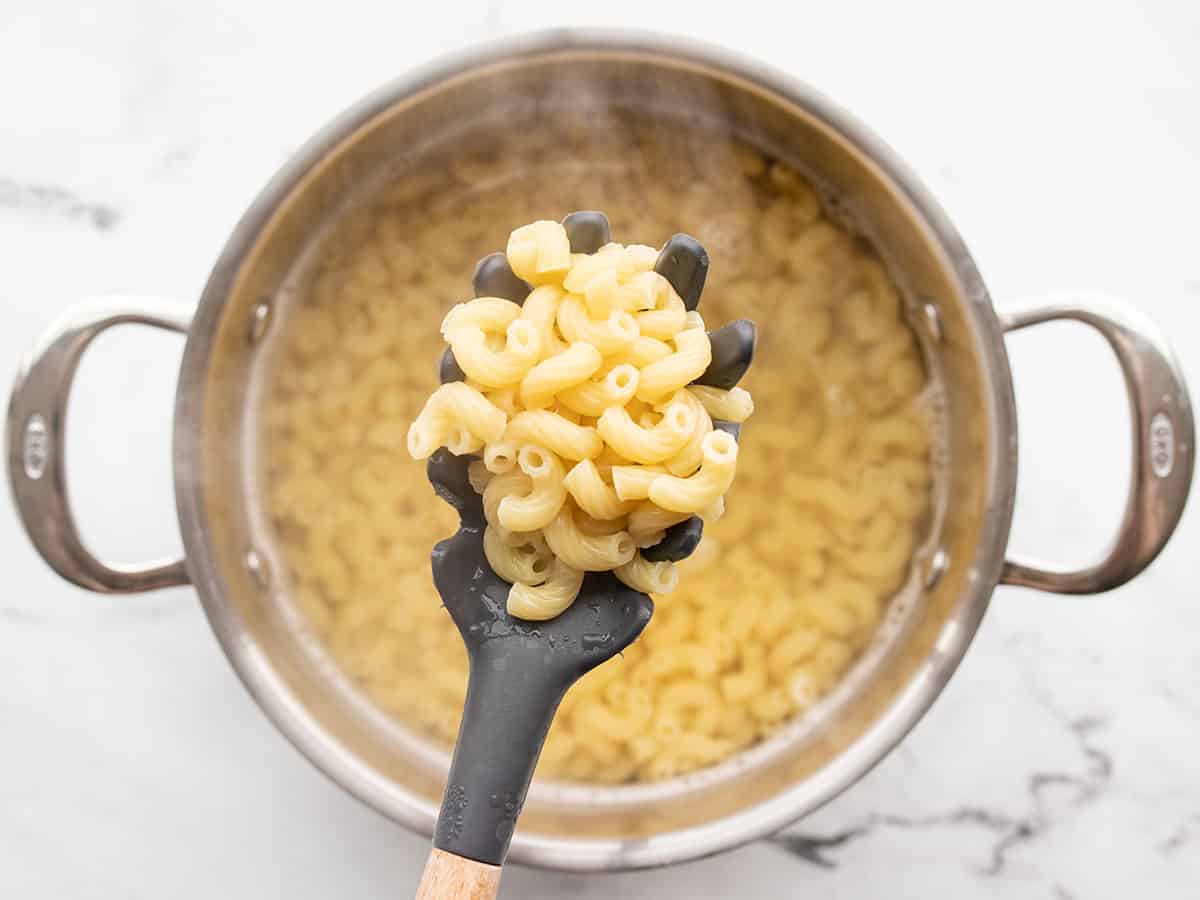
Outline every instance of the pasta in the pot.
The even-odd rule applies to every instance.
[[[266,499],[293,599],[339,664],[374,702],[410,727],[447,746],[454,739],[466,687],[466,652],[430,581],[429,550],[457,526],[454,511],[434,498],[422,468],[407,461],[405,428],[438,385],[432,358],[445,310],[468,293],[471,265],[505,243],[512,224],[554,218],[571,209],[603,208],[618,234],[661,245],[676,230],[694,234],[713,256],[702,312],[711,323],[751,317],[761,326],[758,357],[744,385],[754,396],[754,414],[739,454],[737,486],[725,509],[706,509],[705,537],[695,555],[681,563],[675,592],[656,598],[655,616],[638,642],[573,686],[562,703],[539,763],[538,777],[610,783],[662,779],[711,765],[767,737],[830,691],[872,638],[888,600],[906,578],[928,506],[931,446],[922,358],[891,278],[867,244],[825,216],[812,188],[796,171],[748,147],[620,120],[613,128],[640,149],[572,137],[596,133],[565,117],[558,127],[504,134],[494,174],[451,158],[400,175],[371,206],[347,215],[324,244],[293,314],[280,320],[263,416]],[[650,487],[665,470],[661,457],[617,466],[583,437],[615,396],[651,410],[696,375],[697,361],[657,336],[672,308],[631,341],[623,329],[658,301],[598,283],[579,309],[564,312],[557,287],[539,287],[516,315],[501,305],[486,311],[506,338],[496,347],[457,328],[476,394],[447,399],[484,411],[480,430],[448,435],[465,445],[498,440],[472,472],[473,483],[486,488],[505,478],[533,486],[514,444],[495,435],[496,409],[510,420],[518,409],[546,409],[573,427],[543,432],[565,451],[561,477],[551,473],[541,487],[585,510],[624,511],[638,547],[687,514],[650,507]],[[531,337],[559,329],[568,343],[583,335],[582,313],[605,317],[600,364],[578,351],[572,368],[531,372],[514,388],[507,379],[526,364]],[[510,249],[533,284],[554,281],[570,263],[548,229],[526,232]],[[490,547],[514,575],[553,564],[547,545],[534,541]],[[741,393],[705,390],[695,404],[706,416],[735,419],[749,409]],[[523,602],[554,603],[578,589],[575,571],[564,564]],[[650,587],[665,574],[635,554],[625,565],[637,584]],[[535,503],[517,511],[520,526],[554,519]],[[680,490],[675,505],[694,508],[710,494]],[[628,260],[632,275],[654,265],[653,249]],[[499,517],[503,483],[490,492]],[[687,190],[697,179],[721,189]],[[643,427],[635,416],[614,430]]]

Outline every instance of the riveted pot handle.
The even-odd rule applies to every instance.
[[[1097,330],[1111,346],[1121,367],[1129,398],[1132,424],[1132,472],[1128,500],[1115,542],[1101,561],[1085,568],[1070,569],[1019,558],[1006,560],[1001,582],[1069,594],[1099,593],[1125,584],[1152,562],[1168,541],[1182,514],[1189,491],[1194,463],[1194,418],[1182,373],[1162,333],[1134,310],[1116,307],[1095,298],[1072,296],[1008,312],[1000,317],[1006,333],[1048,321],[1069,320],[1081,322]]]
[[[183,560],[158,561],[140,565],[118,565],[99,561],[83,544],[70,508],[64,469],[64,430],[68,398],[80,359],[94,338],[112,326],[137,323],[186,334],[191,322],[192,308],[159,300],[125,296],[79,303],[52,324],[21,366],[13,387],[7,417],[7,439],[9,476],[15,503],[27,533],[47,563],[66,579],[82,587],[105,593],[129,593],[185,584],[189,581]]]

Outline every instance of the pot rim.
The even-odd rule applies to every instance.
[[[985,488],[988,498],[972,569],[973,580],[951,620],[956,627],[892,701],[885,713],[824,768],[761,804],[706,824],[636,839],[559,837],[516,831],[509,854],[513,862],[581,872],[642,868],[695,859],[766,837],[819,808],[864,776],[902,740],[932,704],[958,666],[977,629],[1000,577],[1012,517],[1016,483],[1016,415],[1010,370],[999,323],[985,287],[964,242],[936,201],[892,149],[845,111],[800,80],[710,43],[639,30],[551,29],[498,39],[444,56],[378,88],[331,121],[300,148],[260,192],[231,233],[202,292],[181,365],[174,420],[175,491],[188,570],[216,636],[242,682],[272,722],[318,769],[376,811],[422,834],[432,835],[438,804],[402,791],[347,751],[310,716],[222,598],[225,593],[207,526],[203,493],[202,423],[214,337],[228,298],[249,254],[287,196],[344,141],[404,98],[489,65],[564,53],[587,52],[655,57],[718,71],[812,112],[844,140],[855,145],[913,209],[945,257],[963,290],[962,303],[987,380],[984,391],[990,428]]]

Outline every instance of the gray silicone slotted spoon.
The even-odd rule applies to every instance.
[[[417,900],[486,900],[496,895],[502,867],[544,740],[561,699],[575,680],[629,646],[649,622],[654,608],[650,598],[623,585],[610,573],[588,573],[577,600],[559,617],[541,623],[513,619],[505,610],[509,585],[490,570],[483,548],[484,517],[481,498],[470,485],[466,470],[473,457],[455,457],[443,448],[430,457],[427,474],[437,494],[460,513],[460,528],[454,536],[437,544],[432,553],[433,578],[444,604],[463,637],[470,663],[469,687],[431,851],[418,891]],[[736,385],[752,362],[755,342],[754,323],[741,319],[711,333],[712,363],[696,382],[728,389]],[[667,241],[654,268],[670,282],[689,310],[697,308],[708,270],[708,255],[696,239],[680,234]],[[501,297],[521,304],[532,288],[513,273],[502,252],[481,259],[472,278],[475,296]],[[573,253],[591,253],[610,241],[610,224],[602,212],[573,212],[563,220]],[[642,552],[651,560],[680,560],[699,544],[703,525],[695,516],[669,529],[662,542]],[[465,378],[449,349],[442,357],[440,375],[443,382]],[[737,438],[739,427],[729,422],[713,422]]]

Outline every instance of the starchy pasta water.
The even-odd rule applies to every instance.
[[[674,592],[656,596],[656,611],[643,636],[624,653],[583,678],[565,697],[543,751],[537,777],[609,784],[660,780],[710,766],[766,738],[831,691],[869,643],[893,594],[904,583],[929,512],[931,427],[925,410],[926,372],[897,288],[869,244],[826,215],[811,184],[793,168],[745,145],[623,120],[609,130],[621,140],[604,141],[564,117],[560,126],[478,142],[402,174],[340,223],[318,251],[306,287],[275,336],[270,387],[264,400],[266,501],[291,596],[337,663],[373,702],[410,728],[447,748],[454,740],[466,688],[467,653],[431,582],[428,552],[458,526],[456,513],[435,498],[422,468],[406,460],[406,428],[438,385],[434,355],[445,311],[469,292],[471,266],[505,242],[513,223],[553,219],[572,209],[603,208],[615,232],[658,246],[679,230],[696,236],[712,257],[702,312],[711,323],[752,317],[761,331],[755,365],[745,379],[756,409],[739,454],[737,485],[695,555],[681,563]],[[600,417],[630,392],[630,370],[617,368],[558,399],[578,417]],[[620,502],[596,470],[571,465],[564,479],[598,519]],[[646,499],[671,461],[652,454],[611,471],[628,496]],[[530,383],[526,400],[507,387],[491,389],[492,404],[510,417],[540,404],[557,383],[553,370]],[[641,374],[663,356],[665,342],[640,330],[627,362]],[[729,417],[744,401],[736,391],[716,398],[690,392],[709,417]],[[578,337],[607,302],[601,282],[568,324]],[[511,311],[499,306],[478,319],[508,337]],[[509,466],[521,450],[502,441],[488,448],[494,465]],[[546,580],[564,596],[573,592],[570,573],[557,566]],[[662,523],[645,514],[628,522],[628,533],[653,534]],[[536,330],[550,321],[527,313],[548,302],[536,289],[523,307]],[[540,557],[513,557],[512,575],[526,575]],[[531,478],[517,465],[489,480]],[[620,417],[606,426],[614,437],[630,424]],[[573,447],[579,436],[565,431],[554,439]],[[649,329],[674,327],[665,315]],[[540,435],[537,420],[520,427]],[[461,435],[464,448],[481,438]]]
[[[441,330],[466,381],[445,383],[435,390],[409,428],[406,445],[414,459],[424,459],[443,446],[455,455],[482,454],[470,473],[472,486],[482,495],[487,524],[482,547],[493,571],[511,584],[506,610],[516,618],[539,621],[559,616],[577,596],[586,572],[611,572],[624,584],[643,593],[669,593],[679,580],[673,562],[646,560],[640,551],[663,540],[666,528],[698,514],[709,524],[724,514],[723,498],[734,480],[738,448],[733,436],[714,429],[709,409],[740,425],[754,410],[749,392],[691,385],[712,362],[711,344],[702,319],[690,316],[670,283],[653,269],[658,253],[649,246],[609,243],[592,253],[571,253],[565,227],[544,219],[513,231],[505,255],[514,274],[536,287],[537,297],[525,307],[504,298],[482,297],[456,304],[444,317]],[[664,354],[640,367],[630,362],[632,345],[643,337],[663,342]]]

